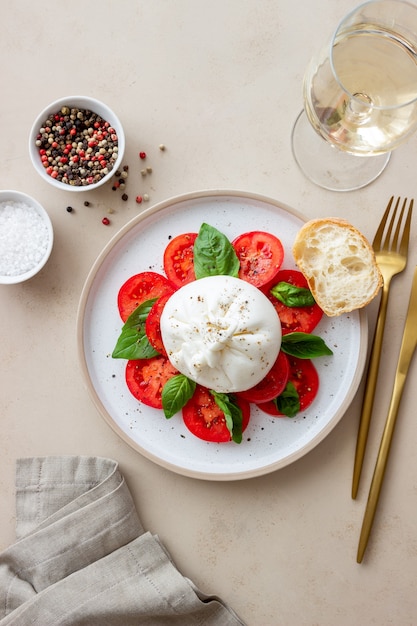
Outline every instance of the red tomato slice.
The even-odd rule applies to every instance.
[[[212,395],[207,388],[197,385],[193,396],[188,402],[182,410],[183,419],[186,426],[194,435],[206,441],[221,443],[231,441],[231,436],[226,424],[223,411],[217,405]],[[236,396],[236,400],[242,411],[242,432],[246,429],[250,416],[250,407],[248,402]]]
[[[172,365],[168,359],[162,355],[147,359],[131,360],[127,362],[125,374],[127,386],[134,397],[141,402],[153,408],[162,409],[162,391],[163,387],[168,380],[179,373]]]
[[[118,294],[118,307],[121,318],[125,322],[131,313],[141,304],[146,301],[169,293],[171,296],[175,289],[171,282],[163,275],[150,271],[137,274],[129,278],[121,287]]]
[[[289,381],[293,383],[298,393],[300,402],[300,411],[303,411],[311,405],[317,394],[319,386],[319,379],[317,371],[311,360],[307,359],[300,359],[292,356],[288,356],[290,367]],[[274,402],[270,401],[271,402],[261,403],[257,405],[261,410],[271,415],[281,417],[284,415],[278,411]]]
[[[275,363],[263,380],[254,387],[248,390],[240,392],[236,394],[239,397],[256,404],[270,401],[280,395],[285,388],[287,383],[290,371],[289,361],[287,356],[284,352],[280,351]]]
[[[281,302],[270,293],[266,294],[274,306],[277,312],[281,322],[282,332],[283,335],[291,332],[300,332],[311,333],[323,316],[323,312],[317,304],[311,306],[301,307],[289,307]],[[287,269],[279,271],[270,287],[281,282],[286,282],[298,287],[308,288],[308,284],[303,274],[297,270]]]
[[[179,287],[196,279],[194,271],[193,253],[194,243],[198,233],[186,233],[177,236],[169,242],[164,252],[163,262],[165,274],[168,278],[175,286]]]
[[[272,283],[282,264],[284,257],[284,249],[279,239],[275,236],[269,233],[258,231],[252,231],[238,236],[232,243],[240,262],[239,278],[243,279],[259,288],[263,287]]]
[[[163,344],[160,325],[160,321],[161,315],[167,301],[168,301],[172,294],[167,294],[159,297],[150,310],[145,325],[145,331],[148,339],[153,348],[166,357],[167,355],[165,348]]]

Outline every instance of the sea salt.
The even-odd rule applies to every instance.
[[[6,276],[17,276],[32,270],[42,259],[46,253],[49,241],[49,232],[40,214],[31,205],[18,201],[5,201],[0,203],[0,274]]]

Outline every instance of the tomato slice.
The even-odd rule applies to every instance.
[[[150,310],[145,323],[145,331],[148,339],[153,348],[166,357],[167,355],[163,342],[160,325],[160,321],[161,315],[167,301],[168,301],[172,294],[166,294],[159,297],[157,301],[153,305]]]
[[[161,355],[148,359],[131,360],[127,362],[125,374],[126,382],[129,390],[136,399],[148,406],[162,410],[162,391],[163,387],[168,380],[179,373],[173,366],[167,358]]]
[[[280,395],[285,388],[289,377],[290,369],[288,357],[284,352],[280,351],[275,363],[263,380],[254,387],[248,390],[243,391],[236,394],[239,397],[256,404],[270,401]]]
[[[292,356],[288,356],[290,368],[289,379],[294,385],[299,395],[300,407],[300,411],[303,411],[311,405],[317,394],[319,387],[319,379],[317,371],[314,365],[310,359],[300,359]],[[274,416],[284,416],[278,410],[274,402],[270,401],[263,403],[256,404],[263,411]]]
[[[184,233],[173,238],[168,244],[164,252],[163,260],[164,270],[167,277],[175,286],[179,287],[196,279],[194,270],[193,253],[194,243],[197,237],[197,233]]]
[[[146,301],[169,293],[171,296],[175,289],[174,285],[164,276],[155,272],[148,271],[140,273],[130,277],[121,287],[118,294],[118,307],[121,318],[125,322],[131,313],[141,304]]]
[[[238,236],[232,243],[240,262],[239,278],[243,279],[259,288],[264,287],[272,283],[282,264],[284,257],[284,250],[280,240],[272,234],[260,231],[252,231]]]
[[[192,397],[182,410],[183,419],[186,426],[195,436],[206,441],[221,443],[231,441],[231,436],[227,427],[223,411],[219,408],[208,389],[197,384],[195,391]],[[236,396],[236,400],[238,405],[242,411],[242,432],[246,429],[250,416],[250,407],[248,402],[243,399]]]
[[[281,302],[270,293],[266,294],[274,306],[281,321],[282,334],[286,334],[292,332],[300,332],[311,333],[323,316],[323,310],[316,304],[311,306],[301,307],[289,307]],[[281,282],[286,282],[298,287],[308,288],[308,283],[304,276],[300,271],[289,269],[279,271],[270,287]]]

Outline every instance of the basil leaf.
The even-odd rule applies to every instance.
[[[129,316],[124,324],[123,328],[130,328],[137,327],[145,323],[149,313],[153,305],[157,301],[157,297],[146,301],[140,304]]]
[[[150,310],[156,299],[152,299],[145,302],[138,306],[127,319],[123,327],[112,354],[112,358],[120,358],[129,360],[144,359],[151,358],[159,354],[150,344],[145,331],[145,323]]]
[[[165,384],[162,390],[162,403],[165,416],[168,420],[170,418],[183,408],[188,401],[193,395],[197,384],[182,374],[179,374],[169,379]]]
[[[242,439],[242,412],[240,408],[236,403],[233,395],[221,393],[210,390],[210,392],[213,396],[217,405],[223,412],[225,416],[226,425],[231,435],[232,440],[236,443],[241,443]]]
[[[315,300],[309,288],[297,287],[289,283],[282,281],[270,289],[273,296],[285,305],[289,307],[305,307],[315,305]]]
[[[239,260],[232,245],[224,234],[208,224],[203,223],[200,228],[198,235],[195,241],[193,251],[194,270],[197,279],[217,275],[229,275],[237,278],[240,266]]]
[[[293,332],[282,336],[282,340],[281,347],[282,351],[289,355],[304,359],[311,358],[333,354],[332,350],[328,347],[322,338],[308,333],[298,332]]]
[[[286,416],[291,418],[295,416],[300,410],[300,404],[299,395],[294,385],[290,380],[288,382],[284,390],[274,401],[279,412]]]

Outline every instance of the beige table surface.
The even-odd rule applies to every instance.
[[[159,534],[181,570],[206,592],[221,595],[250,626],[405,626],[417,623],[417,426],[415,404],[416,362],[412,365],[393,444],[391,461],[368,551],[362,566],[356,563],[357,542],[375,456],[389,399],[414,266],[417,262],[417,222],[412,229],[409,267],[393,284],[370,445],[357,502],[351,499],[350,487],[362,388],[339,424],[321,444],[294,464],[266,476],[234,482],[203,481],[173,473],[142,457],[114,433],[94,407],[83,380],[77,354],[76,315],[81,291],[92,264],[111,237],[143,208],[176,195],[206,189],[242,190],[275,198],[311,217],[334,215],[349,219],[371,239],[390,194],[417,197],[416,167],[417,136],[397,151],[383,176],[364,190],[343,194],[321,190],[304,178],[293,161],[290,146],[291,125],[302,106],[301,86],[304,69],[312,53],[325,41],[341,17],[357,4],[351,0],[211,0],[103,0],[91,3],[74,0],[68,3],[21,0],[11,4],[1,3],[0,74],[0,188],[21,190],[37,198],[46,207],[55,228],[55,244],[49,263],[38,276],[26,284],[0,287],[1,362],[0,548],[14,542],[14,464],[20,456],[73,454],[106,456],[119,460],[145,528]],[[127,138],[125,162],[130,168],[127,203],[108,187],[84,195],[57,191],[42,181],[31,167],[27,147],[28,134],[35,115],[51,101],[68,94],[89,94],[107,102],[122,119]],[[154,172],[142,180],[138,152],[145,149]],[[134,203],[137,193],[149,193],[148,205]],[[369,325],[373,328],[378,304],[369,306]],[[107,214],[112,222],[107,228],[100,221]]]

